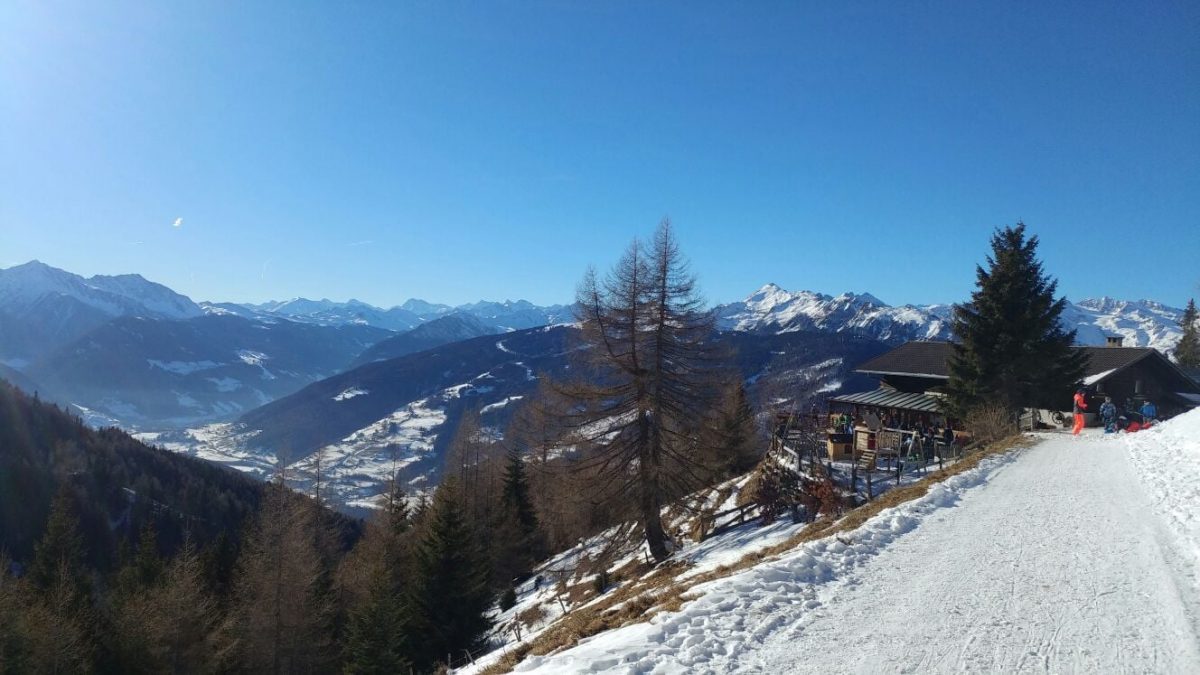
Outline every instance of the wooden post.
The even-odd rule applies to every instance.
[[[867,489],[868,501],[874,500],[873,499],[872,476],[872,472],[868,469],[866,472],[867,484]]]

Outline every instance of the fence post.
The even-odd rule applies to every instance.
[[[857,488],[856,483],[857,475],[857,460],[853,457],[853,450],[851,458],[852,461],[850,479],[850,492],[856,499],[856,492]]]

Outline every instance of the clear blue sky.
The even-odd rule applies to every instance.
[[[608,267],[635,234],[649,234],[662,216],[671,216],[708,299],[732,301],[770,280],[791,289],[868,291],[893,304],[959,301],[970,292],[992,228],[1023,219],[1041,237],[1044,262],[1068,297],[1152,298],[1179,306],[1200,287],[1200,2],[697,3],[545,2],[60,2],[8,0],[0,4],[0,267],[35,258],[82,274],[137,272],[199,299],[250,301],[298,296],[360,299],[387,306],[413,296],[451,303],[520,297],[543,303],[568,301],[587,264]]]

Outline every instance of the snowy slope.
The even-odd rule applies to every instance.
[[[1200,408],[1144,431],[1134,434],[1123,435],[1131,461],[1147,490],[1156,511],[1167,524],[1187,561],[1193,585],[1200,592]]]
[[[460,407],[460,399],[486,396],[495,388],[487,383],[492,379],[486,373],[471,381],[442,389],[431,396],[401,405],[391,412],[337,441],[326,444],[298,459],[281,461],[278,454],[261,443],[261,432],[243,423],[219,423],[180,432],[157,434],[143,439],[174,451],[223,464],[265,479],[284,469],[292,486],[303,491],[310,486],[319,466],[328,498],[337,504],[359,509],[377,508],[387,486],[395,475],[408,484],[411,493],[433,486],[432,479],[440,463],[434,454],[452,409]],[[332,397],[333,402],[346,405],[353,399],[371,396],[371,391],[361,388],[349,388]]]
[[[1194,581],[1195,523],[1200,516],[1200,503],[1194,498],[1195,465],[1188,466],[1169,498],[1159,498],[1162,482],[1142,482],[1148,474],[1165,478],[1164,458],[1195,458],[1200,413],[1193,413],[1152,432],[1121,440],[1090,432],[1080,441],[1063,434],[1043,434],[1040,445],[986,462],[939,485],[919,499],[883,511],[854,530],[804,544],[738,573],[691,587],[680,610],[657,613],[649,620],[599,634],[561,652],[524,659],[516,673],[679,673],[702,672],[792,673],[895,672],[1200,672],[1200,647],[1195,620],[1200,601]],[[1162,516],[1176,517],[1164,535]]]
[[[363,507],[383,491],[394,467],[402,480],[420,488],[437,478],[445,450],[463,414],[478,410],[483,426],[500,431],[521,401],[535,390],[539,373],[561,379],[570,369],[570,355],[578,344],[573,326],[554,326],[474,338],[381,361],[374,361],[312,384],[291,395],[245,413],[234,425],[211,425],[159,438],[172,449],[227,463],[262,474],[277,465],[299,468],[312,466],[317,454],[326,453],[323,462],[336,464],[338,469],[327,472],[335,501]],[[770,396],[775,403],[795,402],[813,392],[833,390],[857,377],[847,371],[854,365],[887,349],[881,342],[820,333],[792,333],[774,335],[722,334],[721,341],[737,354],[737,365],[749,380],[749,395],[755,400]],[[155,370],[197,368],[205,364],[163,361]]]

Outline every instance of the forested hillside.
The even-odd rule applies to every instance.
[[[117,564],[118,549],[146,526],[154,526],[162,552],[176,551],[187,534],[197,544],[208,543],[224,533],[236,534],[262,501],[263,483],[209,463],[148,447],[114,427],[93,431],[78,418],[0,380],[0,548],[20,564],[29,561],[44,530],[55,494],[61,494],[78,516],[88,565],[107,572]]]

